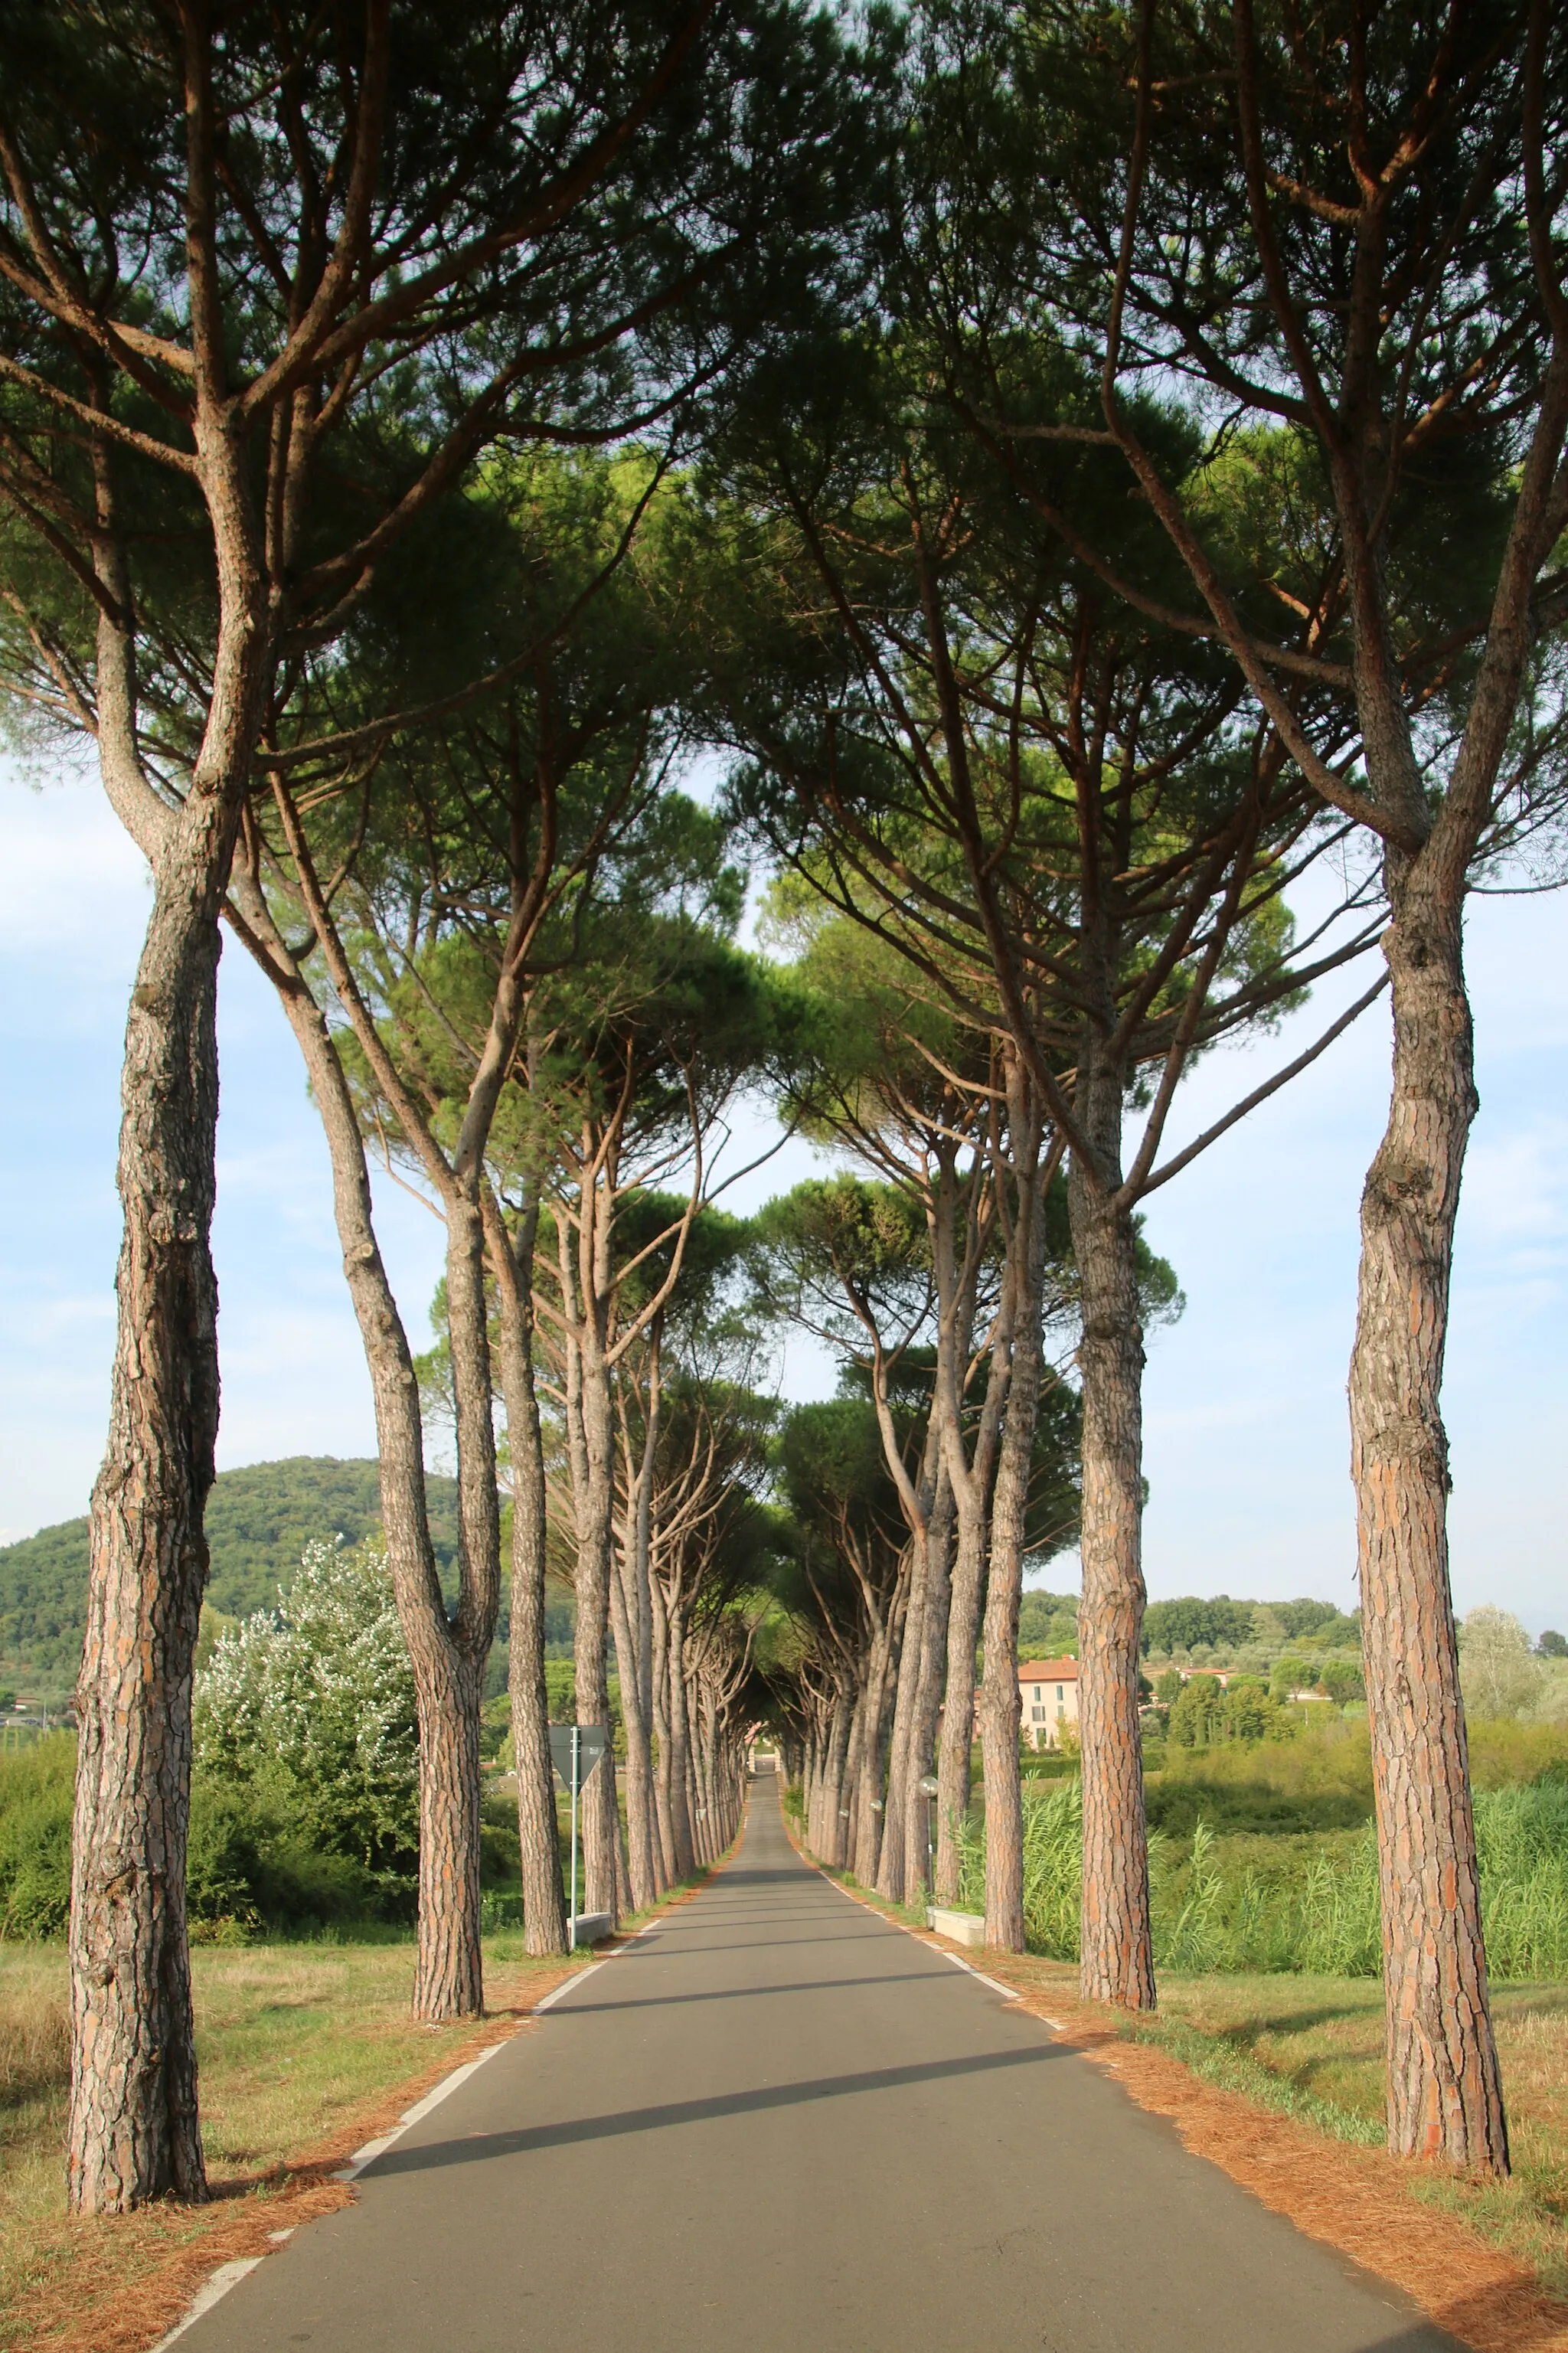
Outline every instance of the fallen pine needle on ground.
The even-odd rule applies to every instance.
[[[1161,1978],[1159,2013],[1140,2019],[1079,2002],[1072,1964],[952,1945],[925,1929],[923,1910],[887,1904],[840,1871],[825,1873],[858,1900],[1018,1992],[1025,2006],[1102,2065],[1136,2104],[1172,2121],[1187,2146],[1300,2229],[1401,2290],[1427,2317],[1478,2353],[1568,2353],[1568,1986],[1494,1988],[1493,2005],[1513,2136],[1515,2176],[1503,2185],[1392,2158],[1383,2147],[1383,2000],[1377,1980],[1275,1977]],[[812,1860],[786,1814],[792,1843]]]
[[[353,2201],[353,2189],[331,2178],[366,2141],[395,2129],[404,2113],[457,2068],[531,2025],[531,2012],[547,1992],[594,1958],[531,1960],[518,1931],[485,1938],[486,2017],[432,2028],[409,2018],[413,1941],[271,1943],[193,1950],[204,2136],[212,2200],[199,2209],[163,2202],[116,2219],[75,2219],[65,2214],[61,2176],[69,2038],[65,1949],[58,1944],[0,1946],[0,2353],[146,2353],[184,2315],[197,2290],[218,2265],[271,2252],[277,2235]],[[711,1873],[668,1894],[649,1918],[689,1899]]]

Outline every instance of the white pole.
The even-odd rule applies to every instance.
[[[580,1777],[580,1728],[574,1724],[572,1728],[570,1794],[571,1798],[571,1912],[569,1949],[574,1952],[577,1915],[578,1859],[578,1794]]]

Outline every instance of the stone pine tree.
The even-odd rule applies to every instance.
[[[1568,22],[1545,0],[1479,10],[1341,0],[1308,17],[1244,0],[1181,16],[1147,1],[1138,11],[931,12],[937,42],[954,32],[968,121],[966,224],[1005,217],[1008,292],[991,315],[1037,348],[1069,344],[1098,378],[1097,415],[1059,421],[1058,433],[1115,453],[1131,493],[1166,534],[1185,577],[1159,605],[1168,626],[1222,649],[1297,773],[1356,834],[1382,883],[1394,1034],[1390,1120],[1363,1192],[1359,1309],[1349,1384],[1365,1661],[1382,1863],[1391,2148],[1503,2172],[1509,2153],[1489,2003],[1447,1557],[1448,1457],[1439,1402],[1459,1179],[1477,1100],[1461,939],[1465,896],[1479,869],[1526,846],[1557,807],[1561,759],[1561,543],[1568,515],[1568,316],[1562,159],[1568,129]],[[971,416],[1026,495],[1033,418],[994,402]],[[1215,543],[1215,495],[1223,486],[1281,524]],[[1158,420],[1188,390],[1196,419],[1186,463],[1173,467]],[[1113,594],[1140,595],[1089,533],[1079,550]]]
[[[94,1495],[91,1589],[82,1675],[72,1941],[74,2053],[68,2173],[73,2207],[111,2211],[162,2194],[205,2195],[183,1903],[192,1652],[206,1560],[202,1528],[219,1406],[211,1250],[218,909],[258,750],[301,673],[321,659],[405,531],[454,488],[497,434],[575,433],[612,392],[622,418],[651,417],[723,362],[729,304],[748,321],[769,263],[757,216],[777,195],[782,149],[806,158],[787,201],[808,225],[838,185],[818,110],[836,82],[833,35],[784,6],[721,26],[710,5],[579,6],[552,15],[468,0],[438,12],[373,0],[213,16],[198,5],[11,8],[0,32],[0,456],[7,671],[39,719],[91,733],[106,793],[153,867],[153,904],[127,1023],[119,1181],[125,1220],[109,1446]],[[659,330],[679,310],[687,365]],[[700,186],[693,154],[713,156],[719,183]]]
[[[760,622],[746,661],[729,672],[727,722],[753,757],[737,789],[775,854],[889,944],[969,1021],[1002,1029],[1037,1100],[1032,1118],[1065,1151],[1081,1318],[1084,1857],[1084,1995],[1141,2009],[1154,2002],[1137,1666],[1142,1610],[1143,1305],[1138,1276],[1138,1204],[1341,1032],[1344,1019],[1189,1146],[1164,1150],[1171,1107],[1192,1057],[1215,1039],[1259,1021],[1372,941],[1353,892],[1339,937],[1295,943],[1281,892],[1330,847],[1334,833],[1216,653],[1121,602],[1085,566],[1061,521],[1046,521],[1001,472],[961,393],[971,357],[911,289],[913,260],[891,283],[911,325],[872,354],[845,346],[798,401],[788,434],[769,420],[757,431],[746,471],[789,619]],[[1103,528],[1131,571],[1168,589],[1179,569],[1098,449],[1065,453],[1058,504],[1067,521]],[[1013,362],[1045,448],[1076,394],[1072,369],[1030,366]]]
[[[662,879],[650,873],[647,897],[605,905],[586,933],[584,964],[557,989],[542,988],[537,1013],[548,1045],[532,1070],[532,1093],[547,1109],[554,1143],[542,1187],[545,1228],[534,1261],[534,1308],[541,1355],[549,1362],[572,1499],[577,1709],[585,1723],[608,1722],[607,1665],[613,1618],[625,1598],[617,1575],[616,1481],[626,1466],[616,1402],[662,1311],[677,1298],[689,1239],[699,1224],[728,1109],[745,1084],[765,1075],[773,1056],[775,1008],[762,969],[728,944],[740,907],[740,875],[722,863],[700,884],[696,859],[682,872],[673,837]],[[611,1780],[603,1778],[584,1818],[587,1909],[612,1911],[652,1893],[655,1829],[640,1751],[649,1725],[638,1722],[637,1870],[628,1877]],[[700,810],[672,796],[670,814],[686,813],[688,858],[706,835],[722,853],[725,834]],[[627,1702],[641,1714],[640,1658]]]
[[[491,1389],[500,1366],[514,1480],[511,1670],[527,1937],[540,1953],[565,1949],[543,1688],[543,1556],[535,1505],[542,1491],[527,1322],[529,1300],[490,1181],[491,1136],[521,1053],[536,966],[561,967],[602,872],[625,874],[661,785],[666,746],[657,714],[671,690],[676,651],[653,628],[630,548],[658,469],[584,453],[490,461],[483,491],[451,508],[373,600],[364,642],[350,641],[331,681],[331,723],[342,736],[417,679],[429,700],[476,671],[510,674],[379,752],[374,793],[354,774],[274,773],[271,809],[251,813],[233,880],[229,919],[275,986],[300,1043],[330,1146],[343,1257],[376,1401],[384,1525],[420,1696],[423,1816],[416,2014],[461,2014],[480,2005],[479,1711],[501,1589]],[[367,1139],[395,1142],[445,1219],[448,1257],[443,1296],[464,1535],[463,1592],[450,1618],[435,1571],[425,1493],[420,1413],[403,1319],[375,1240],[366,1165]],[[434,567],[453,583],[434,624],[415,585]],[[492,1350],[487,1283],[498,1285],[500,1356]],[[322,732],[321,712],[295,707],[296,730]]]

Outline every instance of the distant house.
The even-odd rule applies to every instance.
[[[1021,1662],[1017,1671],[1022,1707],[1022,1729],[1034,1749],[1060,1746],[1064,1731],[1077,1736],[1079,1719],[1079,1662],[1075,1658],[1068,1657]]]

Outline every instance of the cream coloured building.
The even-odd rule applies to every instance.
[[[1021,1729],[1034,1748],[1059,1746],[1064,1732],[1077,1738],[1079,1721],[1079,1662],[1069,1657],[1021,1662],[1017,1671],[1022,1707]]]

